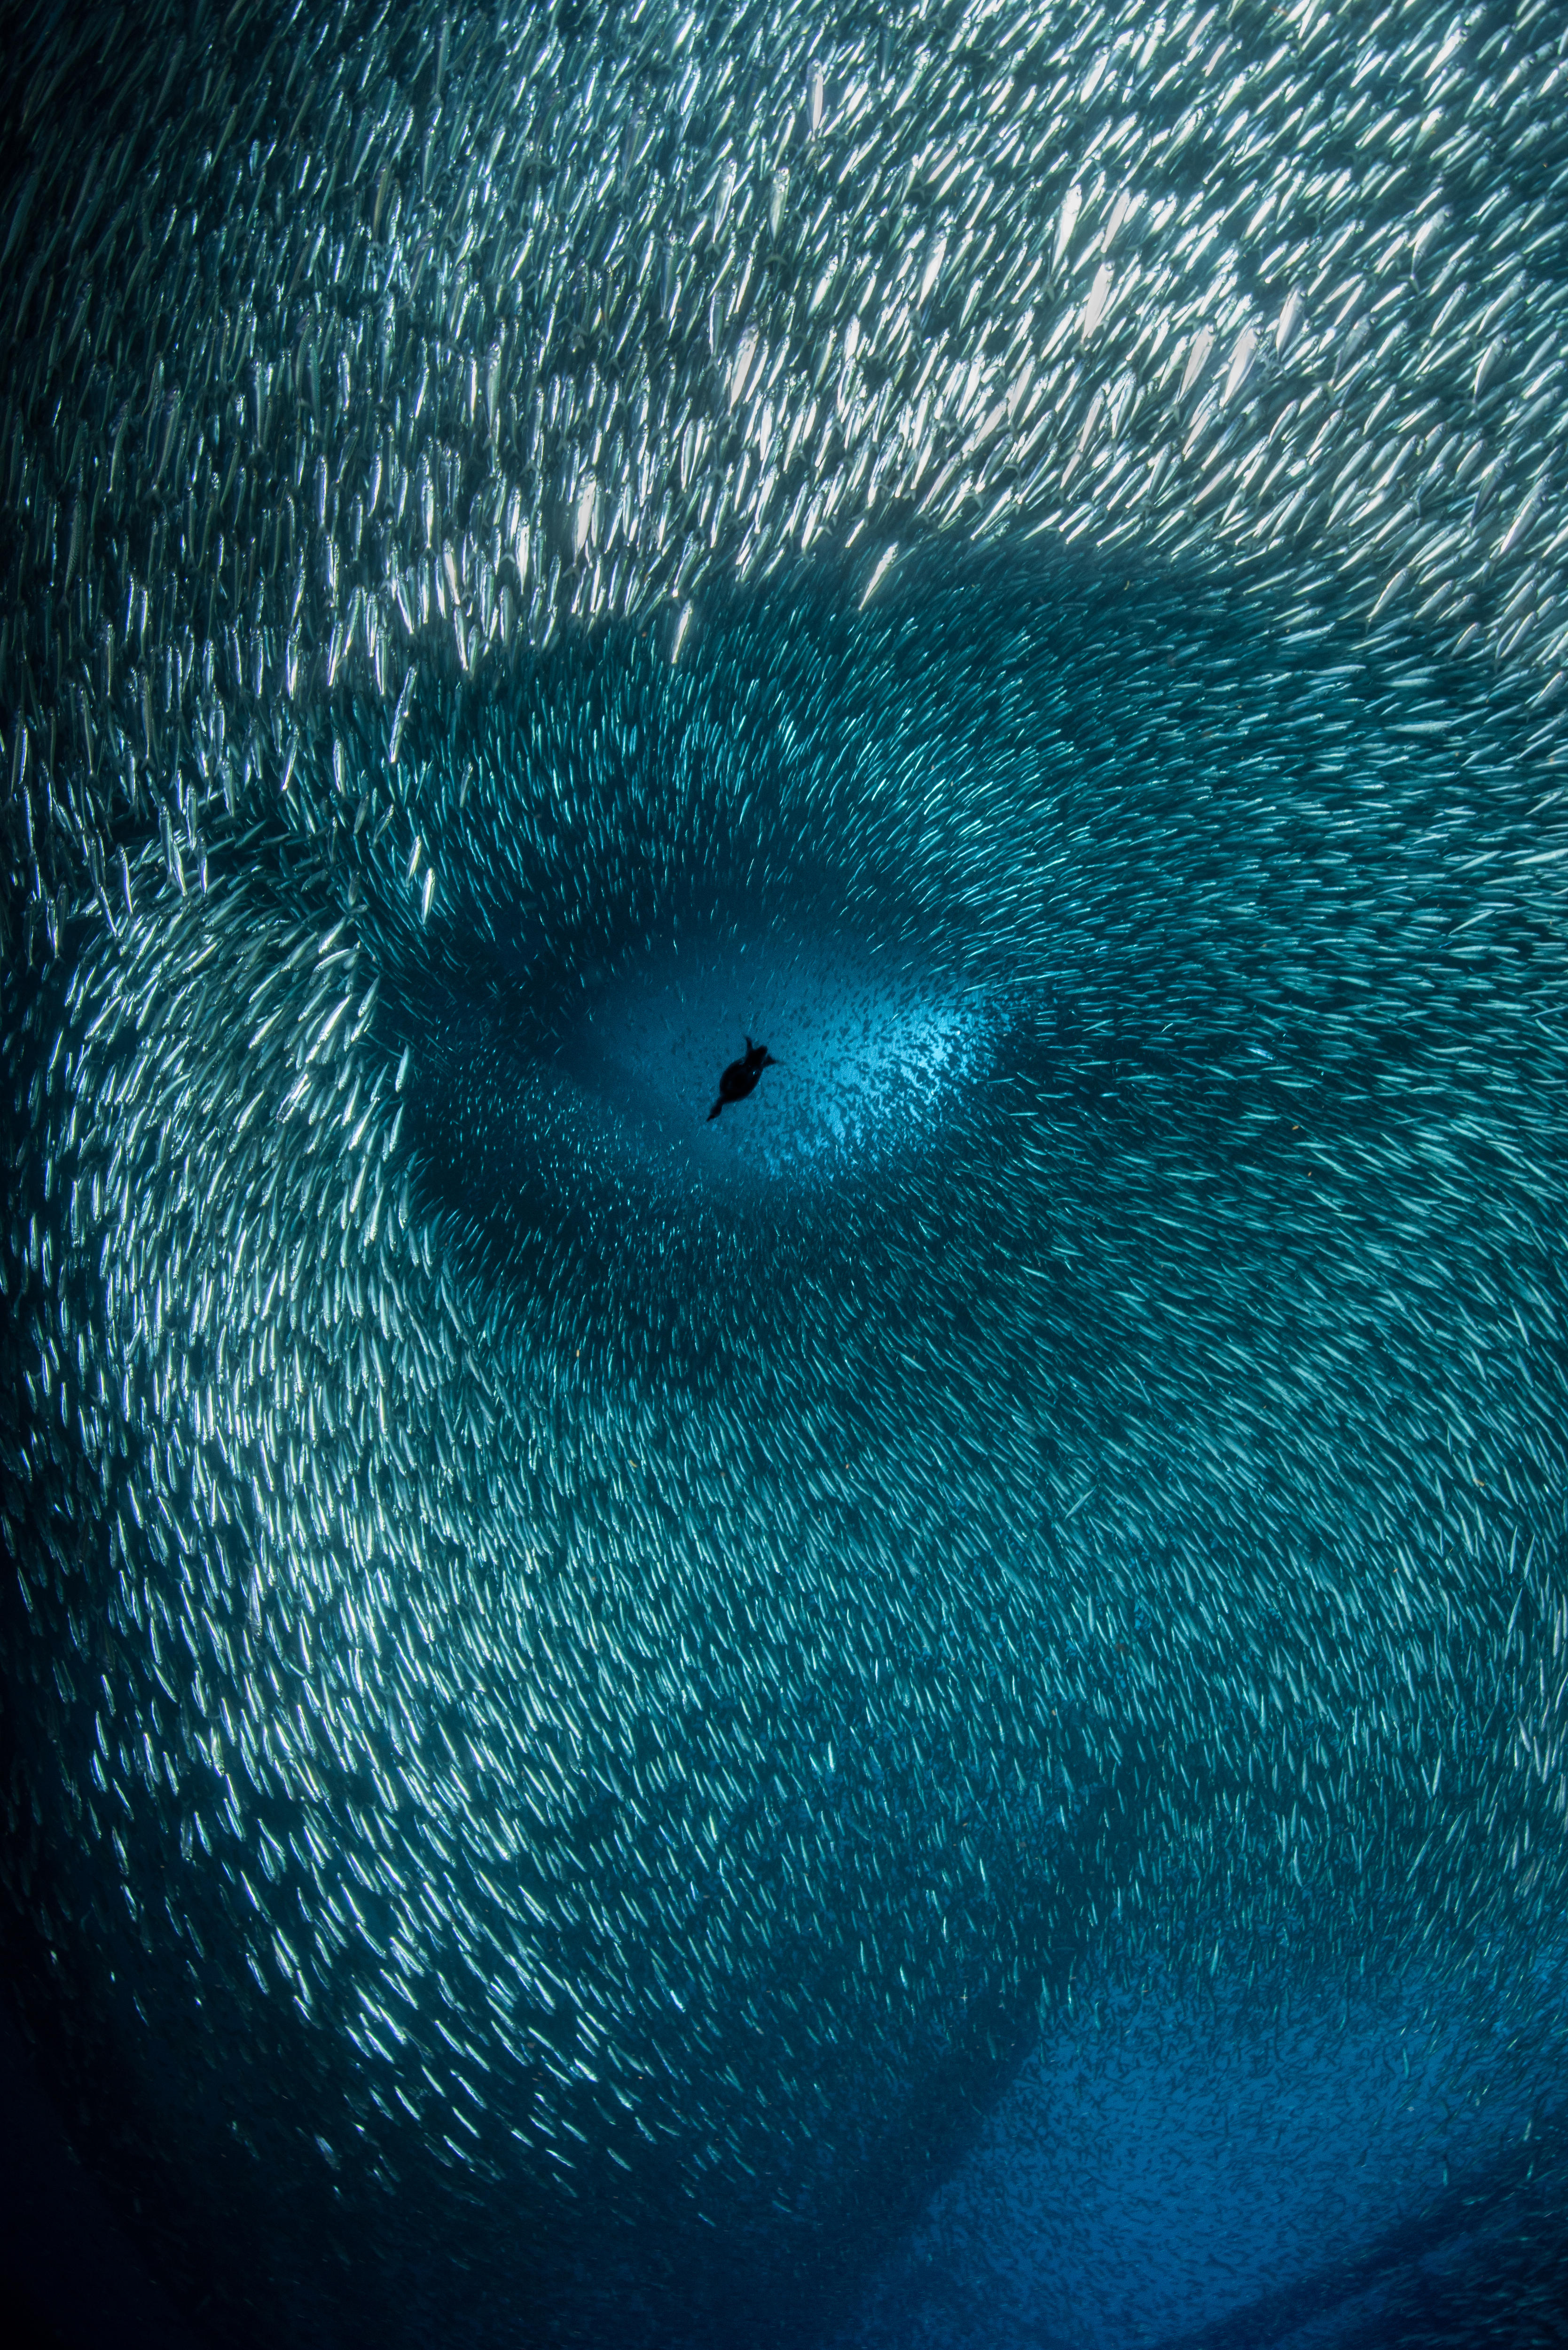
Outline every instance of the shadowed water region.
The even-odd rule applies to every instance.
[[[1565,2301],[1563,2013],[1568,1106],[1568,627],[1561,612],[1562,59],[1543,13],[1062,12],[578,11],[317,9],[151,12],[155,41],[90,8],[19,18],[0,224],[0,713],[5,838],[0,1266],[0,1951],[40,2076],[82,2161],[184,2323],[224,2345],[615,2350],[1092,2350],[1549,2343]]]
[[[1165,2350],[1254,2350],[1262,2344],[1344,2345],[1554,2339],[1563,2159],[1561,2114],[1542,2104],[1540,2051],[1501,2028],[1496,1995],[1461,2017],[1452,1998],[1407,1981],[1393,2002],[1345,1989],[1328,2001],[1283,1992],[1266,2025],[1228,1979],[1207,2002],[1176,2002],[1147,1978],[1137,1987],[1104,1985],[1050,2030],[987,2118],[971,2154],[878,2276],[865,2315],[842,2339],[862,2344],[1150,2344]],[[1543,2003],[1559,1997],[1561,1961],[1536,1970]]]

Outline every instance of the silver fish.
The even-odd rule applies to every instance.
[[[1550,2060],[1526,1949],[1562,1914],[1565,823],[1560,74],[1551,12],[1031,9],[835,25],[807,7],[630,20],[587,4],[472,16],[241,7],[218,28],[158,1],[131,49],[97,9],[49,12],[19,38],[0,211],[5,1016],[4,1501],[7,1962],[94,2163],[218,2331],[315,2333],[363,2340],[804,2341],[836,2324],[1050,2016],[1120,1967],[1205,1985],[1291,1937],[1245,2014],[1419,1962]],[[769,1037],[779,1078],[708,1128],[711,1080],[750,1034]]]

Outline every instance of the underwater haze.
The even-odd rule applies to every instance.
[[[47,2088],[83,2160],[197,2335],[224,2345],[483,2350],[1377,2350],[1560,2344],[1568,2293],[1568,34],[1553,5],[824,5],[148,3],[8,9],[0,172],[0,1956]]]

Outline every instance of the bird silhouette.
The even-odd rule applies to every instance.
[[[753,1091],[765,1066],[779,1066],[765,1045],[755,1045],[747,1036],[745,1055],[726,1066],[720,1078],[719,1097],[708,1114],[709,1122],[718,1117],[726,1104],[742,1100]]]

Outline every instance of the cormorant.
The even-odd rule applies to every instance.
[[[731,1063],[723,1071],[720,1079],[719,1098],[707,1115],[710,1121],[719,1116],[725,1104],[744,1098],[754,1090],[764,1067],[778,1065],[765,1045],[754,1045],[747,1036],[745,1055]]]

